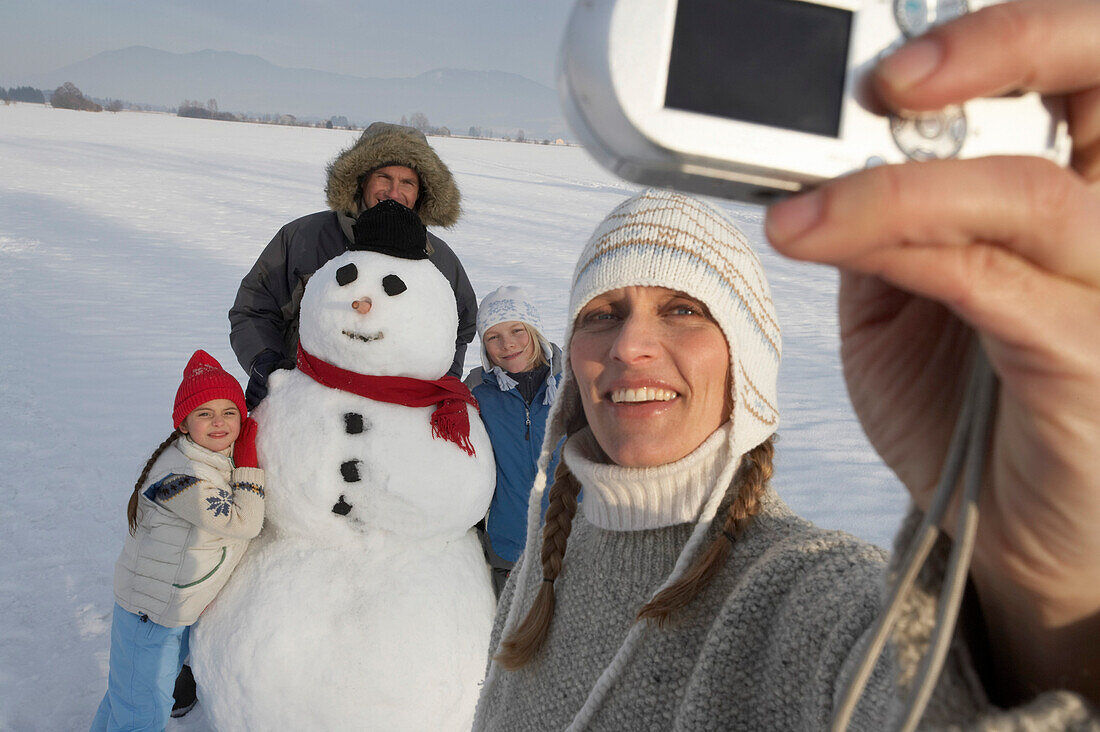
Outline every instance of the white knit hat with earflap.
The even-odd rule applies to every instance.
[[[517,588],[525,588],[529,574],[539,565],[541,534],[539,530],[540,506],[546,487],[545,471],[552,451],[582,410],[578,388],[572,374],[569,346],[575,320],[583,307],[597,295],[628,286],[659,286],[682,292],[706,305],[729,345],[732,410],[730,418],[730,460],[704,505],[695,528],[673,570],[658,592],[680,578],[693,559],[733,478],[740,457],[772,435],[778,426],[777,380],[781,351],[780,329],[769,289],[760,261],[746,239],[725,214],[708,204],[683,194],[653,189],[637,194],[616,207],[598,226],[581,254],[574,272],[566,330],[564,371],[558,397],[549,414],[536,480],[529,499],[527,540]],[[580,727],[598,704],[636,642],[640,624],[635,624],[610,666],[603,673],[574,723]],[[500,637],[507,637],[528,609],[521,606],[523,593],[517,590]],[[489,686],[500,672],[495,662],[484,685]]]
[[[628,286],[659,286],[683,292],[705,304],[729,344],[732,387],[732,455],[743,455],[775,432],[778,422],[777,379],[781,350],[780,328],[761,263],[748,241],[724,213],[698,199],[669,191],[649,190],[632,197],[614,209],[597,228],[579,258],[573,277],[565,339],[566,353],[561,403],[556,415],[562,428],[581,405],[572,374],[568,348],[577,315],[597,295]]]

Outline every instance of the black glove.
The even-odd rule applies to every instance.
[[[249,372],[249,379],[245,394],[247,407],[251,412],[268,393],[268,377],[272,371],[283,369],[295,369],[295,362],[279,353],[269,350],[263,350],[254,360]]]

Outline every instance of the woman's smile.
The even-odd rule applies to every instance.
[[[634,388],[617,388],[607,394],[607,398],[615,404],[633,404],[653,402],[667,402],[679,396],[676,392],[659,387],[642,386]]]

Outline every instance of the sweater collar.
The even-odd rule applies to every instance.
[[[215,452],[201,446],[192,440],[188,434],[182,434],[176,442],[176,446],[183,455],[189,460],[207,465],[223,472],[233,470],[233,464],[230,455],[226,453]]]
[[[618,531],[645,530],[698,521],[700,512],[723,470],[731,459],[729,446],[732,424],[728,422],[721,426],[691,453],[676,462],[649,468],[627,468],[610,463],[588,427],[570,437],[565,446],[563,456],[566,463],[584,489],[582,508],[585,518],[596,527]]]

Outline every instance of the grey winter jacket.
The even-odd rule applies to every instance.
[[[230,342],[242,367],[249,373],[256,356],[266,349],[294,360],[298,339],[298,315],[306,284],[313,273],[329,260],[346,252],[350,243],[354,241],[352,216],[334,211],[324,211],[305,216],[283,226],[267,246],[242,282],[229,315],[231,325]],[[456,336],[455,359],[448,373],[460,377],[466,348],[476,332],[476,296],[464,269],[456,256],[445,242],[429,232],[428,238],[432,251],[429,258],[450,282],[455,293],[459,324]]]

